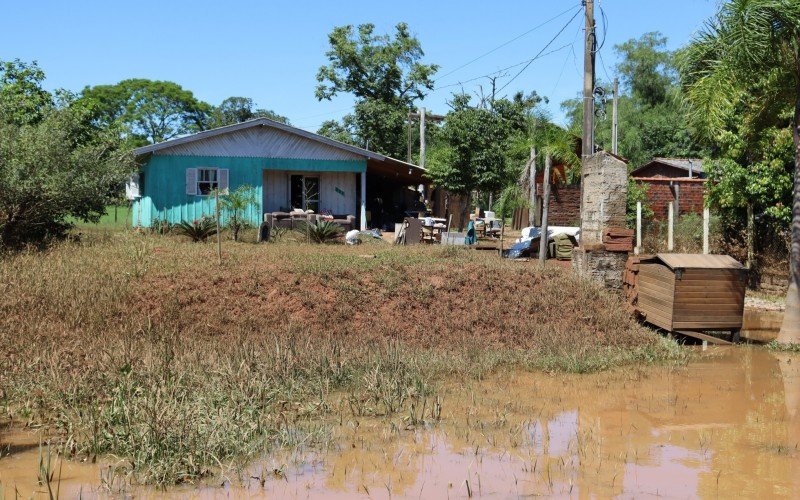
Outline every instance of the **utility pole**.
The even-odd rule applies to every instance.
[[[412,162],[412,123],[410,115],[407,119],[407,162],[410,163]]]
[[[584,0],[585,12],[585,37],[584,60],[583,105],[582,158],[583,162],[594,153],[593,135],[594,123],[594,97],[595,75],[595,52],[596,44],[595,31],[594,8],[593,0]]]
[[[615,77],[613,85],[613,96],[612,119],[612,154],[618,154],[618,78]]]
[[[587,167],[588,160],[594,152],[594,96],[595,74],[595,47],[596,43],[595,34],[594,8],[593,0],[582,0],[585,9],[584,71],[583,94],[583,115],[581,186],[580,193],[581,197],[580,206],[581,228],[583,228],[583,214],[584,178]]]
[[[425,107],[419,107],[420,127],[420,153],[419,166],[425,169],[426,142],[425,137],[425,118],[426,112]]]

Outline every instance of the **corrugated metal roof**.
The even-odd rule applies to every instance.
[[[674,253],[659,253],[655,257],[663,262],[672,269],[742,269],[745,267],[733,258],[727,255],[684,254]]]
[[[155,151],[154,155],[175,155],[227,157],[281,158],[294,159],[325,160],[365,160],[363,155],[278,129],[260,126],[236,130],[206,138],[202,140],[186,142],[163,149]]]
[[[134,154],[138,156],[165,150],[179,146],[206,140],[219,136],[246,129],[253,128],[267,127],[275,129],[335,148],[355,154],[361,157],[384,161],[385,156],[380,154],[347,144],[316,134],[278,122],[264,118],[258,118],[253,120],[196,133],[191,135],[154,144],[134,149]]]
[[[631,171],[630,175],[635,177],[642,171],[643,171],[655,164],[661,164],[673,167],[687,172],[688,174],[691,165],[692,173],[700,175],[704,174],[703,167],[703,160],[699,158],[679,158],[657,157],[651,161]]]
[[[703,160],[698,158],[675,158],[657,157],[652,161],[668,165],[688,171],[691,165],[692,170],[696,172],[703,172]]]

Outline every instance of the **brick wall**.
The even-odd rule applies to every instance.
[[[675,178],[647,178],[637,177],[633,179],[639,184],[647,184],[647,201],[654,212],[654,219],[659,220],[665,220],[668,216],[668,205],[675,202],[676,194],[679,200],[676,215],[682,215],[690,213],[702,214],[705,194],[705,179]]]
[[[579,226],[580,222],[580,186],[570,185],[551,185],[551,192],[550,203],[548,213],[548,225],[557,226]],[[543,197],[543,186],[537,183],[537,191],[540,201]]]

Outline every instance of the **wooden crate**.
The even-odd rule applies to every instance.
[[[659,254],[652,257],[642,258],[635,262],[630,260],[626,270],[626,281],[630,281],[626,295],[630,310],[640,315],[647,322],[669,331],[726,331],[737,332],[742,327],[746,278],[745,269],[740,263],[727,256],[686,254]]]

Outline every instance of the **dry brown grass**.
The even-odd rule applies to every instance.
[[[255,245],[226,243],[224,265],[217,266],[213,245],[191,244],[173,238],[118,234],[77,244],[64,244],[44,253],[23,253],[0,261],[0,412],[22,423],[47,426],[63,454],[86,458],[111,453],[124,458],[122,468],[141,482],[168,483],[191,481],[225,467],[242,465],[249,457],[275,447],[306,445],[323,446],[330,437],[328,422],[343,411],[357,415],[388,415],[435,396],[438,381],[454,376],[477,377],[500,366],[588,371],[625,363],[669,358],[675,354],[670,345],[631,320],[623,311],[620,300],[560,269],[537,270],[536,266],[499,260],[495,254],[449,248],[280,244]]]

